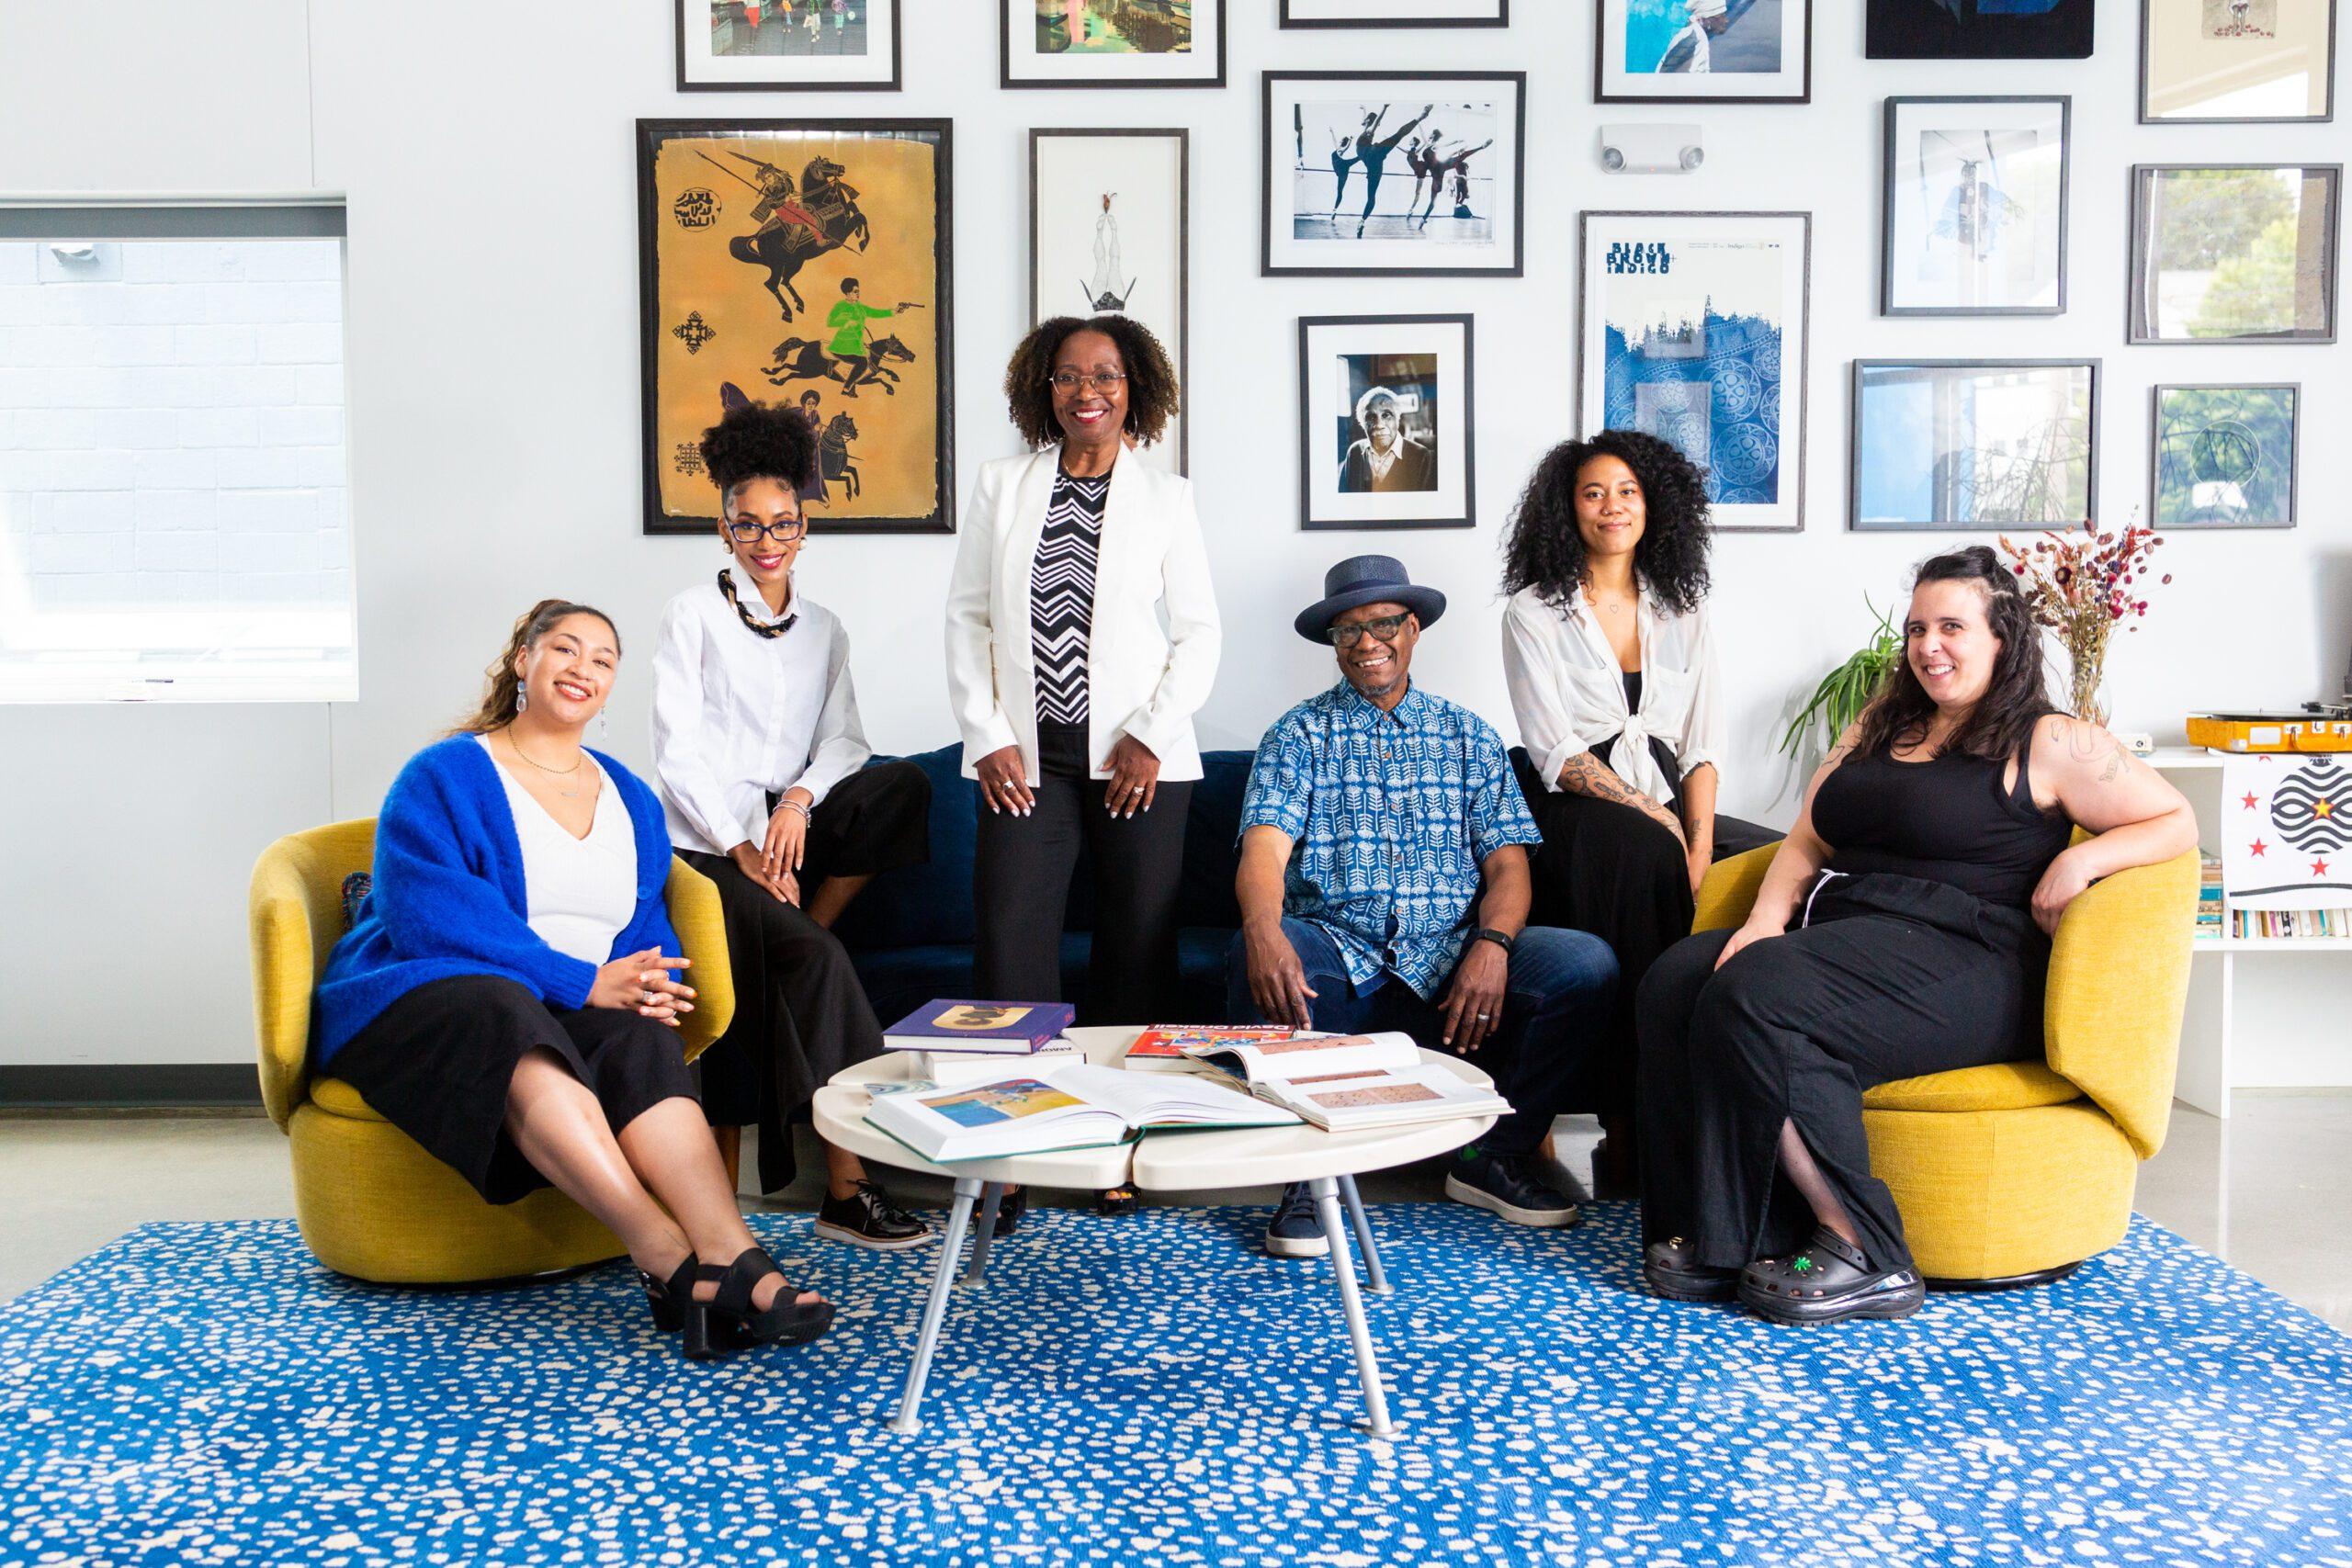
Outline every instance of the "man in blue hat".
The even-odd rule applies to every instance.
[[[1236,883],[1243,926],[1227,955],[1228,1018],[1345,1032],[1399,1029],[1429,1046],[1475,1058],[1515,1110],[1454,1157],[1446,1193],[1520,1224],[1554,1228],[1576,1224],[1579,1210],[1535,1173],[1534,1153],[1572,1089],[1606,1017],[1617,975],[1612,952],[1590,933],[1525,925],[1531,894],[1527,851],[1541,840],[1497,732],[1472,711],[1413,686],[1408,671],[1419,637],[1445,610],[1443,594],[1414,583],[1394,558],[1362,555],[1327,572],[1324,597],[1295,618],[1300,635],[1335,648],[1341,681],[1282,716],[1260,742],[1240,819],[1241,862]],[[1318,1257],[1329,1249],[1306,1185],[1289,1187],[1265,1239],[1268,1252],[1283,1257]]]

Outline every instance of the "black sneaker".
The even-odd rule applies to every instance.
[[[917,1247],[936,1238],[933,1227],[899,1206],[876,1181],[865,1180],[847,1198],[828,1197],[820,1207],[813,1229],[828,1238],[872,1249],[893,1250]]]
[[[1578,1206],[1533,1175],[1534,1156],[1498,1156],[1480,1153],[1475,1145],[1456,1158],[1444,1184],[1448,1198],[1485,1209],[1513,1224],[1538,1228],[1562,1228],[1577,1224],[1582,1216]]]
[[[1329,1246],[1308,1183],[1288,1184],[1264,1236],[1264,1249],[1269,1255],[1280,1258],[1318,1258],[1328,1256]]]

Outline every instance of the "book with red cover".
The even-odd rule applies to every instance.
[[[1267,1026],[1160,1026],[1147,1029],[1129,1045],[1122,1063],[1128,1070],[1182,1071],[1193,1069],[1196,1058],[1187,1055],[1185,1047],[1216,1047],[1288,1040],[1295,1031],[1287,1027]]]
[[[1074,1020],[1074,1008],[1069,1004],[934,998],[885,1031],[885,1046],[889,1049],[1028,1055],[1061,1034]]]

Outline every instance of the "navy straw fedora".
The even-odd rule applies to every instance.
[[[1301,612],[1293,624],[1300,635],[1309,640],[1327,644],[1329,626],[1338,615],[1363,605],[1380,603],[1401,603],[1418,616],[1424,628],[1441,617],[1446,606],[1446,597],[1436,589],[1413,584],[1400,560],[1383,555],[1365,555],[1347,558],[1328,570],[1325,581],[1325,597]]]

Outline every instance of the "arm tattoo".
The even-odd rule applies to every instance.
[[[1564,764],[1558,780],[1565,791],[1646,810],[1652,808],[1645,796],[1624,783],[1619,775],[1589,750],[1573,755]]]

